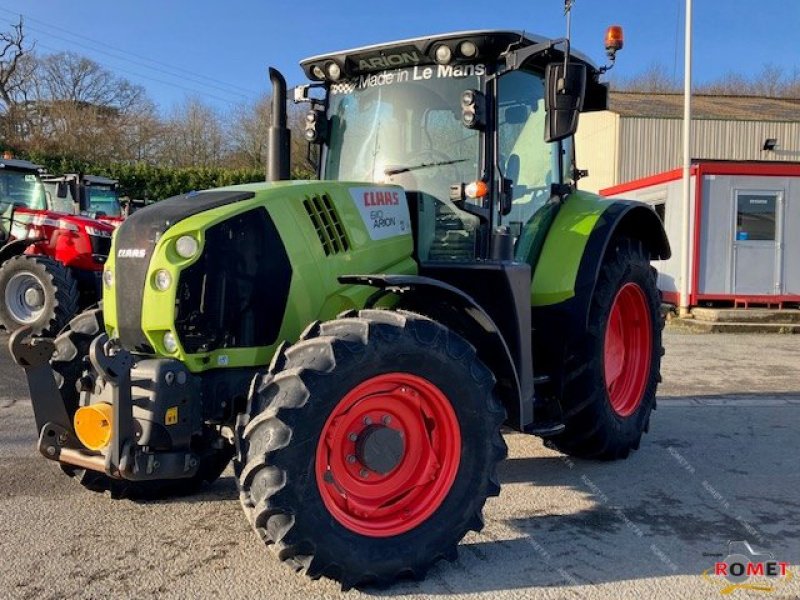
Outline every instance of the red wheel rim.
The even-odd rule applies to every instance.
[[[335,407],[324,425],[317,447],[315,465],[316,481],[325,505],[334,518],[347,529],[371,537],[390,537],[410,531],[428,519],[441,505],[451,488],[460,464],[461,440],[457,417],[448,399],[440,389],[425,379],[407,373],[389,373],[370,378],[352,389]],[[366,449],[377,436],[394,442],[394,466],[377,470]],[[402,447],[396,453],[398,440]]]
[[[604,372],[607,391],[612,408],[620,417],[626,417],[634,413],[642,402],[649,377],[652,347],[652,328],[650,311],[645,293],[640,286],[634,283],[627,283],[617,293],[610,312],[605,333],[604,354]]]

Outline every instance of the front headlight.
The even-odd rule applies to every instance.
[[[175,353],[178,349],[178,345],[177,340],[175,336],[172,332],[166,332],[163,337],[163,343],[166,350],[170,353]]]
[[[112,238],[112,232],[102,229],[87,225],[85,229],[88,235],[92,236],[108,238]]]
[[[156,288],[161,291],[167,291],[171,285],[172,281],[172,276],[166,269],[161,269],[156,272],[154,279],[154,283]]]
[[[195,238],[189,235],[186,235],[179,237],[175,243],[175,250],[179,256],[185,259],[189,259],[195,256],[199,249],[199,243]]]

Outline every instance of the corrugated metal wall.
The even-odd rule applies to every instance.
[[[692,157],[696,159],[800,161],[800,122],[735,121],[717,120],[698,120],[693,122]],[[620,119],[618,184],[677,168],[682,164],[682,120],[664,119],[624,117]],[[781,147],[776,151],[762,151],[766,138],[776,138]]]
[[[582,114],[576,141],[577,167],[589,170],[589,177],[580,182],[581,189],[596,192],[607,187],[678,168],[682,165],[682,121],[678,119],[623,117],[609,111]],[[800,122],[740,121],[716,120],[694,120],[692,155],[694,159],[739,160],[800,161]],[[776,138],[780,146],[776,151],[762,151],[766,138]]]

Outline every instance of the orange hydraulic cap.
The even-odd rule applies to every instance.
[[[74,428],[79,441],[87,448],[94,451],[99,451],[109,445],[112,436],[113,408],[109,403],[102,402],[79,408],[74,415]]]
[[[612,25],[607,28],[605,38],[605,47],[607,51],[615,52],[622,49],[624,45],[624,37],[623,28],[618,25]]]

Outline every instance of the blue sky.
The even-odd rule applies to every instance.
[[[266,68],[270,64],[284,71],[290,83],[301,83],[303,76],[297,64],[300,59],[315,54],[389,40],[455,30],[486,28],[521,29],[553,37],[564,35],[563,0],[527,0],[438,2],[434,0],[406,0],[402,2],[350,0],[329,1],[235,0],[220,1],[156,0],[118,1],[81,0],[0,0],[0,27],[6,29],[19,12],[27,16],[28,32],[43,53],[68,49],[87,55],[145,88],[163,110],[189,95],[199,96],[223,110],[267,91]],[[701,82],[733,70],[748,75],[769,62],[789,70],[800,67],[800,0],[695,0],[695,74]],[[682,78],[683,0],[576,0],[573,16],[573,45],[599,62],[603,61],[602,38],[606,26],[615,22],[625,27],[626,44],[615,71],[621,76],[630,76],[658,62]]]

